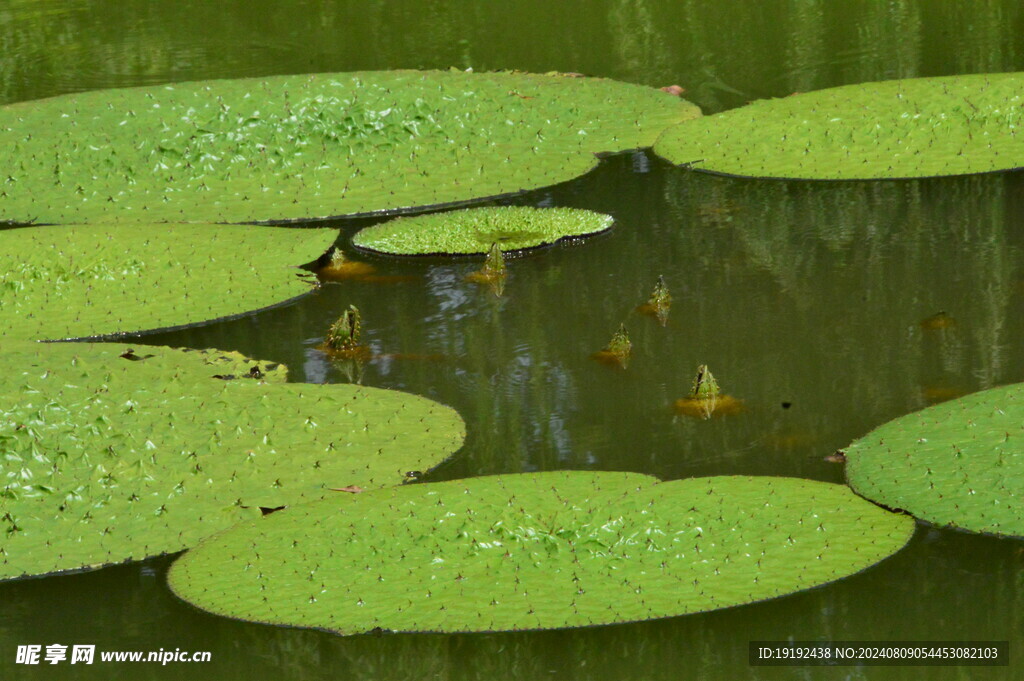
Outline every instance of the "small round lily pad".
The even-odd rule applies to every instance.
[[[321,628],[347,634],[375,630],[442,632],[543,629],[627,622],[711,610],[776,597],[836,580],[865,569],[902,548],[914,531],[914,519],[887,511],[857,497],[845,486],[790,478],[718,477],[662,482],[650,476],[622,473],[556,472],[489,477],[407,486],[305,504],[237,527],[203,543],[175,562],[168,579],[177,595],[207,611],[252,621]]]
[[[805,179],[884,179],[973,174],[1024,167],[1024,73],[1000,73],[910,79],[850,85],[756,102],[730,111],[673,126],[660,137],[653,150],[673,163],[709,171],[740,176]]]
[[[976,532],[1024,537],[1024,384],[1015,384],[967,395],[896,419],[874,430],[845,449],[847,479],[856,492],[886,507],[902,509],[933,524]]]
[[[316,260],[328,250],[337,235],[337,230],[221,225],[156,225],[44,226],[0,230],[0,337],[7,341],[18,339],[61,339],[103,336],[199,323],[264,308],[308,292],[312,287],[297,266]]]
[[[611,216],[586,210],[567,208],[485,207],[394,219],[359,231],[353,238],[353,244],[361,249],[394,255],[460,255],[487,254],[494,243],[503,252],[524,250],[554,243],[564,239],[587,236],[611,229],[613,221]]]
[[[0,580],[96,566],[179,551],[220,530],[270,509],[346,492],[333,491],[355,486],[364,489],[401,484],[409,471],[429,471],[461,446],[465,425],[454,410],[424,398],[399,392],[347,385],[284,384],[282,367],[228,353],[187,351],[147,346],[15,342],[5,346],[0,366]]]
[[[651,146],[663,128],[700,114],[696,106],[656,89],[604,79],[516,73],[469,73],[457,71],[383,71],[279,76],[266,78],[206,81],[81,93],[0,107],[1,222],[91,223],[284,221],[401,210],[421,206],[456,203],[551,185],[585,174],[597,164],[596,154]]]

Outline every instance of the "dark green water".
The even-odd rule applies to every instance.
[[[512,262],[505,298],[496,299],[462,279],[477,262],[371,260],[381,274],[408,277],[401,282],[332,284],[291,305],[235,321],[143,337],[138,343],[220,347],[290,364],[294,380],[337,383],[347,376],[315,349],[327,327],[350,302],[363,309],[367,336],[378,351],[445,355],[443,360],[380,360],[365,367],[362,383],[424,394],[458,408],[470,429],[466,447],[430,479],[550,469],[631,470],[672,478],[711,474],[772,474],[841,481],[842,469],[822,458],[894,416],[924,407],[936,392],[966,392],[1024,379],[1024,175],[865,183],[753,182],[694,174],[637,153],[612,158],[584,179],[515,199],[521,204],[582,206],[615,215],[613,232],[580,244],[539,251]],[[0,7],[0,104],[90,89],[205,78],[402,67],[577,71],[659,86],[678,82],[709,113],[759,98],[867,80],[1024,69],[1024,6],[1012,1],[774,1],[721,3],[710,0],[511,2],[165,2],[122,0],[101,11],[86,1],[6,0]],[[0,678],[181,679],[918,679],[1010,679],[1024,677],[1024,543],[922,528],[904,552],[866,572],[826,587],[757,605],[654,622],[580,630],[515,634],[334,637],[323,633],[246,624],[208,616],[176,600],[162,583],[170,558],[86,574],[0,584]],[[746,663],[749,639],[1010,640],[1011,668],[752,668]],[[96,644],[98,650],[208,649],[214,661],[203,665],[13,666],[15,647],[27,643]],[[708,363],[725,390],[746,403],[745,413],[703,423],[674,415],[668,405],[685,394],[698,364]],[[611,370],[588,359],[625,319],[637,352],[626,372]],[[666,329],[630,311],[645,299],[658,274],[664,274],[676,300]],[[919,322],[940,310],[957,320],[953,328],[926,331]],[[337,222],[343,245],[363,222]]]

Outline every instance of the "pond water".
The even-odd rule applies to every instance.
[[[614,156],[585,178],[504,202],[527,205],[582,207],[610,213],[617,225],[606,235],[513,259],[503,298],[463,280],[480,260],[363,258],[392,280],[330,284],[290,304],[237,320],[133,339],[131,343],[223,348],[289,364],[293,381],[342,382],[354,377],[316,350],[328,325],[351,303],[363,310],[365,333],[375,351],[427,357],[375,360],[362,369],[361,383],[419,393],[455,407],[466,420],[470,437],[455,458],[426,477],[436,480],[495,473],[566,469],[638,471],[668,479],[713,474],[783,475],[842,482],[842,467],[823,458],[879,424],[951,396],[1024,379],[1024,174],[914,181],[818,183],[729,179],[681,170],[641,152]],[[783,1],[723,4],[712,0],[513,2],[161,2],[125,0],[100,11],[90,1],[8,0],[0,8],[0,104],[91,89],[206,78],[407,67],[576,71],[658,86],[679,83],[708,114],[760,98],[867,80],[1024,69],[1024,6],[1014,1]],[[888,561],[838,583],[774,601],[702,615],[580,630],[507,634],[337,637],[320,632],[246,624],[204,614],[173,598],[163,582],[171,557],[75,575],[0,584],[0,678],[182,679],[808,679],[1020,679],[1024,662],[1005,668],[755,668],[747,665],[748,640],[1010,640],[1012,661],[1024,648],[1024,543],[921,527],[907,548]],[[200,666],[108,664],[35,668],[13,665],[15,647],[27,643],[96,644],[100,650],[209,650],[214,661]],[[708,364],[725,391],[744,401],[744,412],[702,422],[672,413],[671,402],[687,394],[698,364]],[[590,360],[622,321],[630,330],[636,355],[626,372]],[[675,298],[666,328],[634,312],[661,274]],[[336,221],[342,247],[369,220]],[[920,322],[941,311],[956,321],[939,330]]]

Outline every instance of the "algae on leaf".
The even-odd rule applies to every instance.
[[[424,398],[388,390],[336,385],[286,384],[280,367],[230,354],[135,346],[133,353],[116,344],[42,344],[16,342],[6,345],[0,363],[0,447],[0,579],[85,568],[178,551],[243,519],[259,516],[261,507],[275,508],[334,494],[331,489],[355,485],[365,490],[403,483],[409,470],[430,470],[461,446],[465,425],[454,410]]]
[[[1024,167],[1024,135],[1019,134],[1024,124],[1024,72],[934,77],[855,84],[756,102],[733,110],[676,125],[661,135],[653,150],[671,162],[703,170],[739,176],[808,179],[881,179],[973,174]]]
[[[1024,419],[1024,384],[1016,384],[987,390],[939,404],[893,420],[862,437],[845,449],[847,479],[856,492],[884,506],[902,509],[933,524],[977,532],[1024,537],[1024,444],[1022,430]]]
[[[409,486],[328,498],[240,525],[201,544],[177,561],[169,574],[171,589],[189,602],[210,612],[253,621],[329,629],[346,635],[374,630],[442,632],[542,629],[629,622],[723,608],[784,595],[846,577],[877,563],[900,549],[914,532],[914,520],[861,500],[845,486],[791,478],[717,477],[661,482],[650,476],[628,473],[554,472],[488,477]]]
[[[402,217],[361,230],[353,238],[353,244],[362,249],[394,255],[467,255],[488,253],[495,244],[505,253],[528,249],[550,244],[566,239],[591,235],[611,229],[613,220],[610,216],[586,210],[567,208],[486,207],[410,217]]]
[[[134,225],[113,228],[108,226],[48,226],[0,230],[0,337],[6,341],[78,338],[118,334],[199,323],[264,308],[308,292],[312,285],[302,280],[297,266],[313,261],[326,252],[337,235],[336,230],[220,225]]]
[[[651,88],[604,79],[509,73],[380,71],[209,81],[82,93],[0,107],[0,166],[8,177],[0,197],[0,221],[60,223],[107,222],[244,222],[298,220],[456,203],[551,185],[577,177],[596,166],[595,153],[649,147],[665,127],[700,114],[696,106]]]

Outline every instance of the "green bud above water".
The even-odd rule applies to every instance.
[[[722,416],[739,413],[745,409],[742,401],[722,392],[717,382],[706,365],[699,365],[690,396],[676,400],[673,405],[676,412],[680,414],[704,420],[709,419],[713,416]]]
[[[694,382],[691,396],[696,399],[712,399],[718,397],[720,393],[720,389],[715,378],[713,376],[706,365],[700,365],[697,371]]]
[[[341,249],[336,248],[331,252],[330,257],[329,266],[333,268],[338,268],[349,262],[349,260]]]
[[[647,315],[655,317],[662,326],[666,326],[669,311],[671,306],[672,298],[663,276],[659,276],[658,280],[647,302],[637,307],[637,311]]]
[[[505,260],[502,251],[495,241],[491,246],[481,272],[485,276],[492,279],[503,277],[506,275],[506,269]]]
[[[632,348],[632,344],[630,340],[624,324],[620,324],[619,328],[613,335],[605,349],[609,353],[615,356],[623,359],[627,359],[631,356]]]
[[[358,349],[361,330],[361,315],[357,307],[352,304],[330,328],[325,339],[325,345],[328,350],[350,352]]]
[[[647,303],[659,309],[663,309],[667,312],[671,305],[672,298],[664,279],[664,275],[659,275],[656,285]]]
[[[495,241],[491,246],[484,264],[480,270],[471,273],[465,278],[469,281],[488,286],[494,295],[500,298],[503,294],[507,272],[504,255],[499,245]]]

